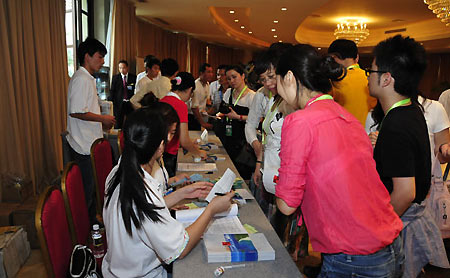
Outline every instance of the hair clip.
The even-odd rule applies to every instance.
[[[177,76],[176,78],[175,76],[176,84],[176,85],[180,85],[182,81],[181,77]]]

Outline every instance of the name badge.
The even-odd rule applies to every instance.
[[[129,85],[127,87],[128,90],[132,90],[133,88],[133,86]]]

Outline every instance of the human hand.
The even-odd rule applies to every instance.
[[[375,147],[379,132],[377,131],[369,133],[369,137],[373,148],[374,147]]]
[[[208,130],[212,130],[213,129],[213,125],[209,123],[204,123],[203,122],[202,127]]]
[[[213,184],[208,182],[197,182],[190,185],[185,186],[176,190],[178,191],[182,194],[183,198],[183,199],[202,198],[202,199],[206,198],[213,186]]]
[[[256,186],[259,187],[261,185],[262,175],[260,171],[260,168],[259,163],[257,163],[255,169],[253,176],[253,180]]]
[[[214,215],[221,212],[225,211],[229,209],[231,205],[231,200],[234,195],[234,192],[232,191],[223,196],[217,196],[212,199],[208,206],[209,210],[210,208],[211,210]]]
[[[447,161],[448,161],[450,157],[450,147],[448,143],[440,145],[439,150],[439,152],[446,162]]]
[[[115,117],[111,115],[102,115],[102,117],[101,121],[103,129],[108,130],[112,128],[116,122]]]
[[[200,156],[204,161],[207,157],[207,155],[206,151],[202,150],[199,149],[197,155]]]
[[[230,107],[229,106],[230,111],[227,115],[226,113],[225,116],[231,119],[238,119],[241,117]]]

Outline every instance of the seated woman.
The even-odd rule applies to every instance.
[[[163,159],[169,175],[169,177],[175,177],[178,150],[180,145],[195,156],[206,158],[206,152],[199,149],[198,145],[190,139],[188,131],[188,109],[186,103],[192,96],[193,91],[195,88],[195,81],[192,75],[187,72],[179,72],[175,78],[171,80],[172,88],[172,92],[169,92],[166,96],[161,99],[161,102],[169,103],[176,111],[180,120],[179,133],[175,135],[173,139],[169,141],[166,146]]]
[[[164,118],[159,113],[147,108],[143,108],[136,111],[129,116],[124,126],[124,148],[120,162],[113,169],[107,178],[106,199],[103,215],[104,222],[108,240],[108,250],[103,260],[102,269],[104,277],[166,277],[167,273],[162,266],[187,255],[198,242],[212,217],[217,213],[229,209],[233,193],[214,198],[199,218],[191,225],[185,229],[182,224],[173,219],[158,188],[159,183],[150,175],[156,160],[160,158],[163,153],[165,144],[169,138],[168,128]]]
[[[345,69],[330,57],[321,58],[311,45],[296,45],[282,55],[276,69],[278,94],[289,104],[299,110],[285,117],[282,129],[281,140],[279,180],[276,187],[277,205],[281,212],[287,215],[294,213],[300,206],[313,249],[323,254],[323,262],[320,277],[401,277],[403,260],[402,242],[399,237],[403,224],[390,203],[389,194],[378,176],[370,142],[360,122],[327,94],[331,89],[331,81],[337,81],[345,75]]]

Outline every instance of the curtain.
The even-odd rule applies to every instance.
[[[68,78],[67,61],[65,38],[65,10],[64,1],[56,0],[35,1],[31,0],[0,0],[0,59],[1,63],[0,74],[3,79],[0,101],[0,149],[0,174],[13,173],[24,176],[32,180],[35,194],[57,176],[62,168],[62,148],[60,134],[66,128],[66,105]]]
[[[206,49],[207,43],[204,42],[194,38],[189,38],[190,56],[190,71],[195,78],[197,78],[199,74],[199,69],[201,65],[202,64],[206,62]]]
[[[209,52],[208,59],[209,64],[216,70],[219,65],[223,64],[227,65],[231,65],[249,62],[247,61],[243,61],[244,56],[244,52],[242,50],[226,47],[215,45],[208,45]]]
[[[137,31],[136,16],[134,4],[126,0],[115,0],[114,3],[112,15],[111,53],[110,76],[118,73],[118,62],[121,60],[127,60],[131,72],[133,72],[136,67],[136,37]]]
[[[180,71],[186,71],[188,50],[187,52],[187,35],[179,33],[174,33],[163,29],[159,27],[144,21],[138,20],[137,47],[137,54],[140,58],[150,54],[155,56],[159,59],[172,58],[178,62]]]

